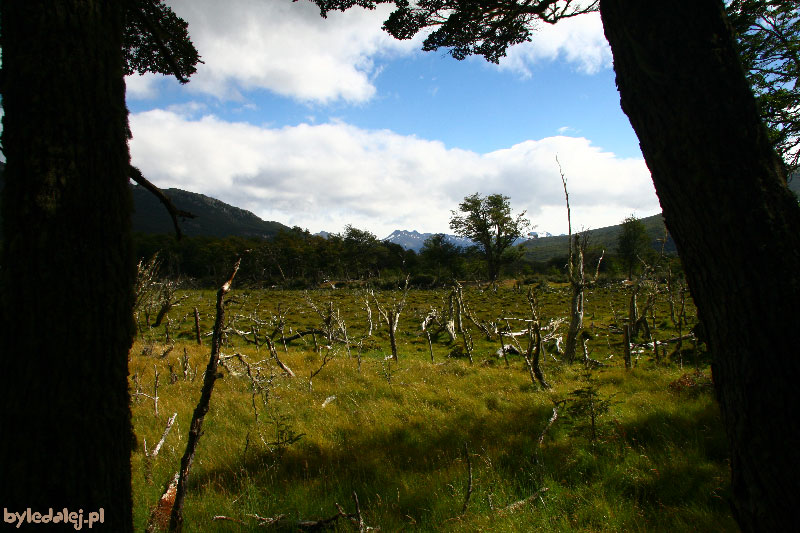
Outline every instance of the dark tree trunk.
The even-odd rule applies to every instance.
[[[3,150],[7,159],[3,197],[3,247],[0,274],[0,364],[0,502],[11,512],[61,510],[92,512],[104,508],[104,531],[132,531],[130,455],[133,439],[129,406],[127,357],[134,329],[132,315],[134,271],[130,233],[131,200],[126,170],[129,164],[122,49],[124,15],[123,2],[82,0],[62,1],[29,0],[0,2],[2,26],[2,58]]]
[[[491,246],[487,246],[485,252],[487,264],[487,273],[489,282],[494,282],[498,280],[499,274],[499,260],[498,255],[495,249]]]
[[[600,0],[606,36],[611,44],[622,105],[638,136],[662,206],[666,223],[684,262],[688,280],[714,354],[713,375],[730,446],[735,516],[742,530],[784,531],[796,526],[798,454],[800,427],[792,417],[797,410],[800,363],[791,332],[797,328],[796,307],[800,299],[800,209],[786,186],[781,165],[770,144],[745,77],[719,0],[677,0],[670,2]]]

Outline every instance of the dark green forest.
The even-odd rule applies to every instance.
[[[484,262],[475,248],[462,248],[429,239],[419,254],[390,242],[381,241],[368,231],[350,227],[344,233],[321,237],[300,228],[279,231],[273,238],[264,239],[233,236],[222,238],[206,236],[184,237],[178,241],[173,235],[136,233],[134,239],[137,257],[144,262],[158,253],[161,264],[161,275],[185,280],[195,286],[208,288],[218,284],[237,257],[244,255],[238,280],[252,287],[306,288],[368,281],[379,287],[395,287],[407,277],[411,286],[422,288],[448,285],[454,280],[480,280],[486,278]],[[566,275],[565,267],[567,260],[566,240],[564,246],[547,260],[530,260],[525,253],[525,244],[510,252],[509,261],[502,267],[501,278],[525,279],[543,275],[557,281]],[[627,275],[613,249],[607,249],[600,267],[601,275],[623,278]],[[596,245],[591,247],[587,259],[591,265],[596,262],[603,250]],[[654,248],[648,252],[648,259],[653,259],[659,254]],[[671,260],[677,262],[677,257],[673,254]]]

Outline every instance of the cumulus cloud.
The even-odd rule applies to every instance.
[[[423,35],[407,41],[397,41],[380,28],[393,6],[383,4],[374,10],[353,8],[345,12],[330,12],[327,19],[322,19],[315,4],[304,0],[300,2],[256,0],[168,0],[169,6],[189,23],[190,34],[204,61],[185,89],[191,92],[208,94],[225,101],[246,100],[250,91],[265,90],[302,102],[326,105],[333,102],[364,103],[376,95],[375,78],[380,74],[382,62],[393,57],[411,54],[420,49]],[[594,13],[559,22],[555,25],[541,24],[531,42],[512,47],[499,67],[529,77],[534,64],[547,61],[568,61],[582,72],[593,73],[611,65],[611,57],[598,13]],[[159,91],[160,77],[152,75],[128,77],[128,97],[138,99],[154,98]]]
[[[525,142],[486,154],[446,147],[443,143],[399,134],[386,130],[366,130],[339,122],[270,128],[225,121],[211,115],[196,118],[174,111],[156,110],[131,115],[133,161],[151,180],[163,187],[175,187],[209,195],[253,212],[262,218],[319,231],[341,231],[346,224],[370,230],[382,238],[395,229],[415,229],[428,232],[447,231],[450,213],[466,195],[502,193],[510,197],[514,211],[526,210],[540,231],[566,232],[564,201],[556,154],[568,179],[574,227],[594,228],[618,223],[633,211],[643,217],[660,211],[647,168],[642,159],[623,159],[594,145],[586,138],[559,136]]]
[[[126,97],[136,99],[150,99],[155,98],[158,94],[158,84],[160,76],[152,73],[134,74],[125,78],[126,86]]]
[[[351,103],[368,101],[375,93],[373,78],[379,71],[376,59],[409,52],[420,47],[417,41],[396,41],[380,29],[389,11],[389,6],[382,6],[375,10],[351,9],[344,13],[331,12],[326,20],[320,17],[318,8],[310,2],[243,0],[221,2],[217,0],[169,0],[169,4],[175,12],[189,23],[190,35],[203,60],[187,89],[212,95],[222,100],[242,100],[247,91],[263,89],[304,102],[327,103],[339,100]],[[129,96],[138,98],[151,96],[153,88],[152,80],[133,77],[134,83],[130,85]]]
[[[612,57],[609,45],[605,38],[600,13],[595,12],[560,21],[554,25],[540,23],[530,42],[510,47],[507,56],[500,63],[499,68],[515,72],[525,77],[532,75],[531,67],[535,64],[546,61],[565,61],[575,66],[578,71],[588,74],[593,74],[612,65]]]

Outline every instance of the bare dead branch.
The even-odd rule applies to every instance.
[[[561,400],[559,401],[554,401],[554,403],[552,414],[543,430],[540,435],[537,442],[540,447],[543,445],[543,442],[547,432],[553,424],[558,418],[558,410],[567,400]]]
[[[222,341],[223,327],[225,320],[225,306],[224,297],[229,292],[235,276],[239,269],[241,262],[241,256],[235,264],[229,278],[220,288],[217,293],[216,310],[216,318],[212,338],[212,346],[211,353],[204,377],[204,381],[199,401],[194,411],[188,436],[186,449],[181,461],[175,496],[175,500],[170,517],[169,526],[169,531],[181,533],[183,524],[183,504],[186,493],[189,475],[197,445],[202,433],[202,427],[205,415],[208,413],[210,401],[216,380]]]
[[[323,360],[320,367],[316,371],[311,371],[309,379],[309,392],[313,388],[313,378],[321,372],[326,365],[333,357],[331,354],[331,350],[327,350],[324,356],[323,355]]]
[[[247,514],[246,516],[257,521],[259,527],[274,527],[287,530],[314,531],[322,530],[331,528],[339,519],[344,519],[349,521],[358,529],[359,533],[378,530],[365,524],[359,503],[357,495],[354,490],[353,497],[356,510],[354,513],[347,513],[340,504],[334,503],[337,510],[336,514],[328,518],[318,519],[307,519],[293,520],[287,519],[285,515],[281,514],[274,517],[263,517],[257,514]],[[221,515],[213,516],[213,521],[230,521],[244,525],[248,524],[240,519]]]
[[[287,365],[283,363],[279,357],[276,349],[273,342],[268,338],[270,337],[265,337],[265,340],[269,349],[271,355],[281,369],[290,377],[295,377],[294,372]]]
[[[512,513],[520,509],[529,503],[533,502],[539,496],[550,489],[546,487],[543,487],[530,496],[522,500],[513,503],[497,511],[503,515],[505,513]]]
[[[221,515],[217,515],[212,518],[212,521],[229,521],[237,523],[243,525],[248,525],[244,521],[234,518]]]
[[[467,441],[464,444],[464,453],[467,465],[468,471],[468,483],[467,490],[464,503],[462,507],[461,514],[462,516],[466,513],[468,506],[473,490],[473,474],[471,460],[469,453]]]
[[[177,416],[177,412],[176,411],[168,421],[164,431],[157,445],[149,455],[151,459],[157,456],[167,437],[175,421]]]
[[[147,450],[146,439],[144,442],[145,462],[145,478],[148,483],[152,483],[152,462],[158,454],[166,439],[177,417],[177,413],[176,411],[168,421],[161,438],[152,452],[148,453]]]
[[[202,345],[200,330],[200,318],[198,309],[195,306],[194,309],[195,333],[197,345]]]

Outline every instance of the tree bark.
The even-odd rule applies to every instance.
[[[129,165],[122,46],[125,3],[94,0],[0,2],[2,61],[3,151],[7,159],[3,197],[3,247],[0,272],[0,362],[4,371],[0,372],[0,502],[11,511],[47,511],[49,507],[89,512],[104,508],[104,531],[132,531],[130,456],[133,438],[129,405],[127,357],[134,331],[133,313],[135,269],[130,236],[131,195],[127,177]],[[42,323],[47,325],[48,335],[41,335]]]
[[[790,417],[797,409],[800,362],[787,332],[796,329],[796,304],[800,299],[800,209],[787,187],[781,164],[771,147],[735,48],[720,0],[678,0],[671,2],[600,0],[605,33],[611,45],[622,106],[638,136],[660,200],[666,223],[684,262],[689,284],[712,348],[714,382],[730,446],[734,515],[744,531],[778,531],[791,529],[796,523],[796,473],[800,468],[796,445],[800,440],[800,426]]]

